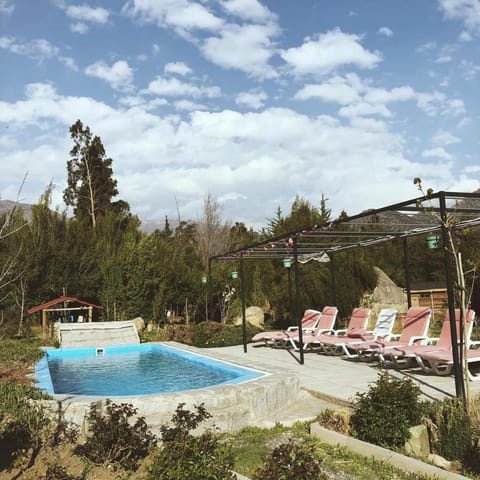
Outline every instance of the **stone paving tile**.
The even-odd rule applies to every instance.
[[[299,377],[301,386],[309,390],[345,401],[350,401],[357,392],[367,391],[371,383],[375,382],[381,369],[377,363],[352,360],[346,360],[342,357],[325,355],[314,352],[306,352],[304,356],[304,365],[300,365],[298,358],[298,353],[264,346],[260,344],[249,344],[245,354],[242,346],[200,349],[201,353],[242,365],[265,370],[282,371],[294,371]],[[419,385],[423,393],[429,398],[442,398],[455,395],[455,384],[453,375],[443,377],[426,374],[419,369],[398,370],[387,368],[392,374],[410,377]],[[480,382],[471,382],[471,391],[475,394],[480,394]]]

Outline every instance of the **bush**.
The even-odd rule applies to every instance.
[[[438,454],[450,460],[461,460],[465,459],[466,455],[471,452],[473,442],[472,439],[472,423],[463,403],[460,399],[454,398],[434,401],[429,410],[429,417],[434,425],[431,434],[432,444]]]
[[[401,448],[410,437],[409,428],[419,424],[425,409],[425,404],[419,400],[421,390],[412,380],[405,378],[401,379],[391,376],[386,372],[381,372],[376,383],[372,385],[366,393],[357,393],[354,401],[351,422],[353,433],[359,439],[385,447]]]
[[[76,452],[82,454],[88,459],[96,463],[118,462],[124,468],[128,470],[135,470],[139,461],[147,456],[151,448],[156,445],[156,437],[148,429],[144,417],[138,417],[132,425],[129,420],[138,412],[131,404],[122,404],[118,405],[107,399],[106,414],[102,415],[100,404],[92,404],[88,417],[88,421],[90,429],[90,435],[85,444],[77,447]]]
[[[258,468],[254,475],[254,480],[320,480],[329,478],[321,471],[321,460],[316,453],[313,445],[305,443],[301,443],[291,440],[278,446],[272,451],[271,455],[263,458],[264,465]]]
[[[191,412],[185,409],[182,402],[177,408],[172,418],[173,427],[162,426],[161,431],[163,444],[161,449],[149,469],[147,480],[176,480],[180,479],[197,480],[232,480],[236,477],[232,474],[233,462],[233,456],[229,446],[220,442],[219,437],[211,430],[207,430],[196,437],[189,432],[195,430],[202,422],[211,417],[202,405],[195,406],[196,412]]]
[[[32,403],[30,399],[41,399],[45,396],[37,389],[28,384],[8,382],[0,382],[0,453],[0,469],[10,468],[15,460],[26,454],[29,449],[33,449],[34,456],[44,442],[44,430],[50,422],[42,406],[37,403]]]
[[[206,321],[195,325],[192,328],[192,345],[199,347],[218,347],[240,345],[243,343],[243,331],[241,325],[222,324],[211,321]],[[247,323],[247,341],[251,341],[252,336],[259,330]]]

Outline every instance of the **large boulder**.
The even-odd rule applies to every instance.
[[[252,325],[262,329],[264,328],[264,318],[265,316],[263,310],[259,307],[255,306],[251,306],[246,309],[246,321]],[[242,325],[242,316],[241,314],[234,319],[234,325]]]
[[[142,333],[145,328],[145,322],[143,318],[141,317],[137,317],[132,320],[136,327],[137,331],[139,334]]]

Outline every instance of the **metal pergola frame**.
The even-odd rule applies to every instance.
[[[408,238],[412,237],[432,234],[437,236],[444,251],[444,261],[452,344],[463,345],[463,334],[458,339],[455,321],[455,297],[452,267],[452,254],[447,247],[449,230],[461,230],[480,225],[480,193],[450,192],[440,191],[376,209],[368,210],[353,216],[344,216],[323,224],[311,226],[260,241],[251,245],[210,257],[208,267],[208,279],[210,279],[212,261],[226,261],[237,260],[240,264],[240,281],[242,308],[243,345],[245,354],[247,349],[244,278],[243,260],[291,258],[295,277],[295,307],[299,336],[299,347],[300,363],[304,365],[304,357],[299,284],[299,261],[313,255],[328,255],[331,261],[332,287],[335,296],[335,271],[333,259],[337,253],[358,248],[366,248],[396,239],[402,239],[403,247],[408,306],[411,306],[410,288],[408,270]],[[465,386],[463,377],[461,356],[464,349],[453,349],[456,395],[465,400]],[[387,214],[390,214],[389,222],[381,223]],[[399,219],[397,223],[393,222],[393,218]]]

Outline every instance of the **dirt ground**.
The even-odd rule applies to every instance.
[[[93,465],[85,459],[73,453],[73,445],[60,445],[54,449],[50,448],[43,448],[36,457],[32,466],[28,467],[25,462],[17,467],[13,468],[9,471],[0,471],[0,480],[39,480],[43,479],[54,480],[135,480],[144,479],[147,473],[147,469],[150,462],[148,456],[142,463],[136,472],[131,472],[120,469],[113,465]],[[56,475],[52,472],[52,466],[57,466]],[[46,476],[47,470],[50,466],[51,470],[49,477]]]

